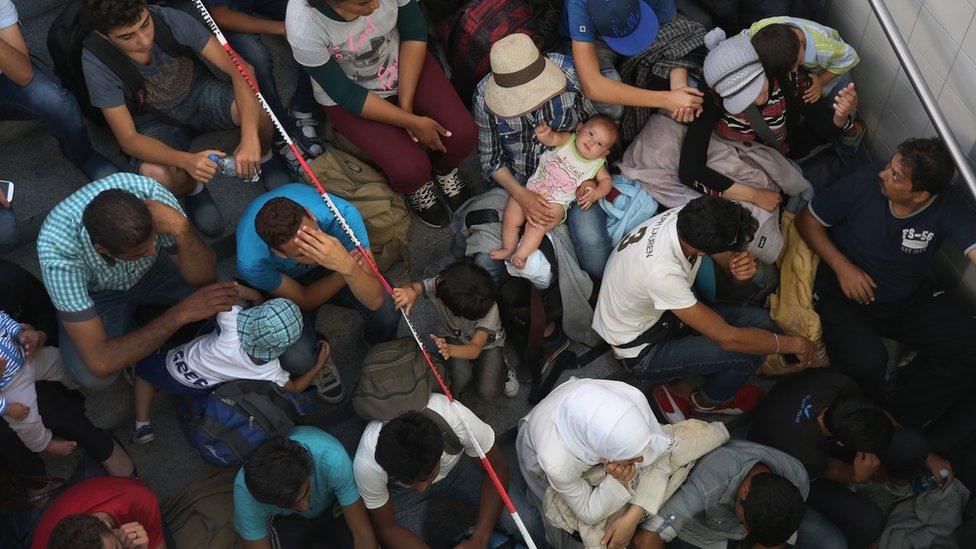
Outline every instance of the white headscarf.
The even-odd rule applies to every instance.
[[[586,464],[597,465],[604,459],[611,461],[629,460],[641,456],[645,457],[642,465],[649,465],[668,449],[669,439],[664,433],[649,406],[645,397],[640,391],[621,382],[594,380],[566,394],[555,409],[554,422],[558,433],[572,454]]]

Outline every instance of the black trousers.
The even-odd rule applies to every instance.
[[[903,425],[920,428],[946,414],[958,401],[971,399],[976,380],[976,320],[955,306],[948,294],[930,285],[925,285],[904,302],[862,305],[847,299],[839,288],[818,289],[818,298],[815,308],[823,323],[824,339],[832,367],[853,378],[871,399],[885,406]],[[881,337],[895,339],[917,351],[916,357],[908,364],[898,370],[891,383],[886,386],[885,379],[888,356]]]
[[[35,384],[38,400],[38,407],[45,424],[57,437],[77,442],[94,461],[101,462],[109,458],[114,448],[114,441],[110,433],[93,425],[85,413],[85,400],[83,395],[77,391],[71,390],[56,382],[40,381]],[[45,464],[39,455],[30,451],[4,421],[0,421],[0,459],[15,473],[28,476],[46,476]],[[34,484],[36,489],[43,486]]]
[[[352,549],[354,545],[353,537],[341,512],[341,506],[335,504],[314,519],[308,519],[296,514],[275,516],[272,523],[281,549],[302,549],[311,547],[315,544],[322,544],[329,549]]]

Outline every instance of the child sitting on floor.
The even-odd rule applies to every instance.
[[[292,380],[277,358],[299,339],[303,326],[302,314],[297,305],[291,301],[283,298],[272,299],[262,304],[263,298],[256,290],[238,285],[240,298],[258,305],[247,309],[235,304],[230,311],[218,313],[216,317],[217,329],[169,351],[151,355],[137,364],[134,385],[135,421],[133,441],[136,445],[146,443],[156,438],[149,418],[152,401],[157,387],[181,396],[196,396],[207,393],[223,382],[235,380],[265,380],[274,382],[288,392],[302,392],[308,388],[318,373],[326,364],[330,353],[328,345],[323,341],[315,365],[308,371]]]
[[[462,259],[444,268],[437,276],[394,289],[394,304],[408,313],[419,294],[431,299],[449,332],[446,338],[431,334],[439,352],[447,362],[453,391],[459,395],[473,378],[472,370],[477,369],[478,379],[476,384],[480,397],[488,399],[497,396],[504,377],[504,394],[512,398],[518,393],[519,385],[514,373],[507,367],[503,355],[505,336],[497,303],[495,286],[489,272],[467,259]]]
[[[539,142],[551,149],[541,155],[537,169],[525,184],[527,189],[536,193],[549,202],[550,212],[556,220],[550,224],[540,226],[531,221],[514,198],[509,200],[503,215],[502,238],[502,248],[490,252],[491,259],[509,261],[516,269],[523,270],[527,258],[538,249],[545,234],[566,219],[568,209],[575,199],[584,211],[599,199],[606,196],[612,188],[611,176],[605,165],[605,158],[617,138],[618,132],[616,125],[608,116],[595,115],[577,126],[575,133],[553,131],[545,122],[535,128],[535,135]],[[523,224],[525,229],[520,243],[518,236]]]
[[[803,65],[810,73],[810,83],[803,95],[805,103],[817,102],[823,95],[830,96],[833,91],[843,89],[850,82],[849,73],[859,62],[859,57],[853,47],[844,42],[837,30],[802,18],[783,16],[763,19],[754,23],[741,33],[750,38],[766,71],[773,75],[790,74]]]
[[[77,384],[70,378],[62,363],[58,349],[44,346],[46,335],[27,324],[20,324],[0,309],[0,413],[29,450],[36,453],[44,451],[57,455],[69,455],[78,443],[53,437],[52,432],[44,425],[39,413],[34,385],[37,380],[57,381],[71,388],[77,388]]]

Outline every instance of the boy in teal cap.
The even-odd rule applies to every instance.
[[[300,310],[291,300],[276,298],[260,304],[263,300],[256,290],[240,286],[240,297],[259,304],[247,310],[236,304],[230,311],[219,313],[216,317],[217,329],[164,353],[156,353],[137,363],[134,387],[135,412],[134,443],[141,445],[156,438],[148,416],[156,388],[161,388],[178,395],[193,396],[207,393],[221,383],[234,380],[266,380],[276,383],[288,392],[300,392],[306,390],[328,361],[330,353],[328,345],[323,342],[314,366],[306,373],[291,379],[277,358],[297,341],[303,329],[303,319]]]

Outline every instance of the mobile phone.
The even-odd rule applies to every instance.
[[[14,187],[14,182],[5,180],[0,180],[0,188],[2,188],[5,197],[8,202],[12,203],[13,199]]]

